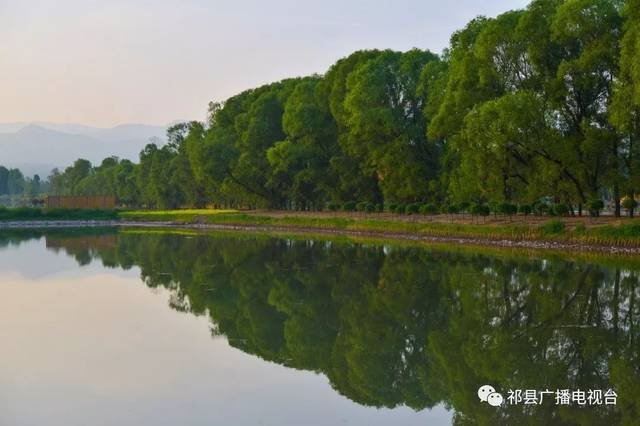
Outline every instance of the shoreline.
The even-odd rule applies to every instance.
[[[545,250],[560,250],[631,255],[640,255],[640,247],[630,247],[607,244],[603,245],[568,241],[546,240],[531,240],[521,239],[469,237],[459,236],[445,236],[422,233],[373,230],[359,230],[306,226],[220,223],[184,223],[169,221],[136,221],[94,220],[92,221],[20,221],[0,222],[0,231],[9,230],[92,228],[110,227],[115,228],[161,228],[198,230],[275,233],[315,234],[341,236],[374,238],[431,243],[503,248]]]

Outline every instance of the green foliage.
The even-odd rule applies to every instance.
[[[532,207],[528,204],[521,204],[518,208],[518,212],[524,215],[525,216],[529,216],[532,212],[533,211]]]
[[[436,205],[429,203],[425,204],[420,205],[420,210],[418,211],[422,214],[427,215],[433,215],[438,213],[438,209]]]
[[[27,221],[40,220],[44,221],[77,220],[103,220],[107,221],[119,219],[118,212],[109,210],[91,209],[45,209],[21,207],[22,208],[0,208],[0,221]]]
[[[532,208],[535,215],[540,216],[545,214],[549,212],[550,208],[548,204],[544,202],[540,201],[536,201],[533,205]]]
[[[411,215],[420,213],[420,208],[421,208],[420,204],[416,203],[410,203],[412,204],[408,204],[405,208],[405,213]]]
[[[491,212],[491,210],[488,205],[479,203],[474,203],[476,204],[472,204],[469,210],[470,213],[476,216],[488,216]]]
[[[471,207],[472,204],[470,202],[466,201],[463,201],[458,204],[460,212],[468,212]]]
[[[343,211],[348,212],[352,212],[356,211],[357,206],[357,202],[353,201],[351,201],[343,204],[342,209]]]
[[[553,211],[554,215],[561,216],[566,216],[569,214],[570,210],[569,206],[566,205],[566,204],[561,203],[551,206],[551,211]]]
[[[638,203],[634,198],[630,197],[626,197],[622,202],[622,207],[627,210],[630,217],[633,217],[634,211],[638,206]]]
[[[447,204],[449,205],[445,206],[445,210],[444,213],[452,214],[456,214],[460,213],[461,209],[461,206],[456,204]]]
[[[599,216],[601,211],[604,207],[604,202],[600,199],[593,199],[589,201],[588,205],[589,211],[591,216],[595,217]]]
[[[327,210],[334,212],[338,211],[340,209],[340,205],[337,203],[333,202],[329,202],[328,204],[327,202]]]
[[[559,234],[565,231],[566,228],[564,222],[557,220],[553,220],[539,226],[539,231],[544,235],[550,235]]]
[[[499,205],[499,209],[498,209],[501,214],[510,216],[514,215],[518,212],[518,208],[515,204],[507,203],[500,203]]]

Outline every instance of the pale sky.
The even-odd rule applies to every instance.
[[[415,47],[439,52],[447,46],[450,35],[477,15],[495,16],[507,10],[525,7],[529,0],[455,1],[412,0],[328,0],[309,2],[298,0],[24,0],[0,0],[0,122],[31,121],[68,122],[107,127],[124,123],[166,124],[175,120],[204,119],[209,100],[221,101],[243,90],[284,78],[325,72],[336,60],[360,49],[371,48],[406,50]]]

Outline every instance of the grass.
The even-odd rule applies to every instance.
[[[180,222],[196,222],[205,218],[217,215],[232,214],[237,213],[237,210],[225,210],[203,209],[190,209],[185,210],[162,210],[158,211],[150,210],[143,210],[123,211],[119,212],[119,217],[126,220],[143,221],[157,221]]]

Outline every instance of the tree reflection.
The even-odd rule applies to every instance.
[[[172,308],[209,317],[213,334],[227,337],[230,345],[261,358],[293,368],[326,374],[335,390],[358,403],[378,407],[408,406],[418,411],[441,403],[455,410],[454,424],[633,424],[640,415],[640,349],[637,338],[638,308],[638,269],[567,260],[562,258],[532,259],[515,255],[494,256],[427,249],[244,236],[183,236],[168,234],[120,234],[115,237],[116,244],[77,244],[58,236],[55,245],[82,262],[99,258],[107,267],[140,268],[145,285],[170,289]],[[505,393],[509,389],[615,389],[619,396],[617,406],[557,407],[553,398],[539,406],[509,405],[499,409],[478,402],[477,387],[488,382]]]

